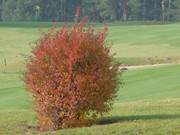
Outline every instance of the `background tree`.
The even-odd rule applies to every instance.
[[[0,21],[2,21],[2,6],[3,0],[0,0]]]
[[[6,0],[8,1],[3,0],[2,5],[2,20],[5,21],[11,21],[16,20],[16,12],[17,0]]]
[[[142,2],[141,4],[140,0],[129,0],[128,6],[129,8],[129,13],[128,11],[129,17],[128,15],[129,20],[140,20],[141,18],[141,10]]]
[[[80,11],[81,16],[89,16],[90,21],[101,22],[105,20],[112,21],[118,21],[137,20],[142,21],[140,20],[149,21],[176,21],[180,20],[179,12],[180,4],[179,0],[44,0],[0,0],[0,20],[3,21],[61,21],[73,21],[77,7],[79,6],[81,10]]]
[[[121,3],[123,11],[122,19],[123,21],[127,21],[128,17],[128,0],[123,0]]]

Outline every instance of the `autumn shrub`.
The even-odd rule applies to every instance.
[[[37,114],[38,122],[41,130],[54,130],[62,128],[78,127],[91,125],[95,121],[97,117],[110,110],[112,103],[117,91],[118,83],[118,64],[113,64],[113,58],[108,47],[106,45],[106,40],[107,28],[104,28],[102,32],[95,32],[94,27],[85,27],[85,21],[81,21],[79,24],[74,24],[72,28],[64,27],[58,30],[50,30],[37,42],[35,47],[32,50],[32,55],[28,58],[25,75],[25,82],[27,90],[31,92],[34,98],[35,107]]]

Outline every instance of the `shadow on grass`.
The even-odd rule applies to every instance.
[[[180,118],[180,115],[173,115],[159,114],[155,114],[153,115],[142,115],[126,116],[118,116],[106,117],[98,120],[97,123],[99,125],[111,124],[121,122],[128,121],[143,120],[162,120],[171,119],[175,119]]]

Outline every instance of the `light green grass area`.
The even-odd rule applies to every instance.
[[[108,40],[109,44],[113,44],[112,47],[112,52],[116,54],[116,58],[126,64],[134,65],[139,64],[145,64],[171,62],[180,62],[180,22],[175,24],[155,25],[126,25],[110,24],[109,29]],[[32,45],[38,38],[41,34],[40,35],[40,31],[46,31],[48,26],[52,23],[21,23],[21,25],[17,23],[13,24],[11,28],[9,23],[5,24],[0,22],[0,63],[3,63],[3,59],[7,59],[7,64],[22,63],[24,60],[22,56],[24,54],[29,54],[30,50],[30,44]],[[98,28],[101,28],[101,25],[97,25]],[[61,22],[59,25],[62,26]]]
[[[122,77],[125,86],[119,88],[118,94],[113,108],[111,112],[97,122],[97,125],[90,127],[62,130],[55,132],[44,133],[37,131],[36,126],[37,125],[31,97],[25,90],[22,79],[22,72],[24,69],[24,64],[25,60],[24,55],[30,54],[31,46],[38,38],[40,35],[38,28],[42,28],[45,32],[50,25],[50,23],[24,23],[22,24],[0,23],[0,135],[23,134],[47,134],[82,135],[86,134],[91,135],[97,134],[100,135],[137,135],[135,134],[152,135],[156,134],[165,135],[176,135],[180,134],[180,82],[180,65],[131,70],[125,71]],[[131,25],[133,24],[126,25],[110,24],[109,29],[108,41],[113,42],[112,51],[116,53],[117,60],[121,60],[122,63],[131,64],[140,64],[166,62],[166,60],[176,62],[180,59],[180,24],[152,25]],[[98,23],[98,27],[102,27]],[[5,60],[7,65],[5,67]]]
[[[124,62],[124,63],[133,65],[140,64],[162,63],[167,62],[179,62],[180,56],[180,28],[180,24],[168,24],[166,25],[151,25],[119,26],[114,26],[110,27],[109,31],[109,35],[108,39],[113,42],[112,51],[113,52],[117,54],[116,57]]]

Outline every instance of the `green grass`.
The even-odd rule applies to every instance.
[[[125,84],[119,91],[118,97],[118,101],[127,101],[146,100],[159,100],[168,99],[179,98],[180,96],[180,76],[179,78],[180,70],[180,65],[176,65],[178,66],[170,66],[154,68],[142,69],[128,71],[124,71],[126,72],[123,76],[123,80]]]
[[[110,24],[109,28],[108,41],[111,45],[112,42],[112,52],[116,54],[116,58],[126,64],[132,65],[143,64],[159,63],[172,62],[180,62],[180,23],[160,25],[120,25],[116,24]],[[22,23],[0,23],[0,62],[2,65],[4,57],[9,65],[16,63],[21,64],[24,60],[21,54],[29,54],[30,50],[29,44],[33,44],[37,40],[40,35],[40,30],[46,31],[49,26],[51,26],[51,23]],[[96,27],[101,27],[100,23]],[[61,22],[58,26],[62,26]]]
[[[154,134],[169,135],[180,134],[179,126],[180,120],[180,80],[179,76],[180,72],[180,65],[172,66],[166,66],[162,67],[132,70],[125,71],[123,75],[124,86],[119,89],[117,99],[115,100],[115,104],[111,112],[97,122],[97,125],[82,128],[62,130],[55,132],[49,132],[45,133],[39,132],[36,128],[36,118],[33,109],[31,97],[25,90],[24,85],[21,79],[24,66],[25,58],[22,56],[30,53],[31,48],[29,43],[34,43],[40,35],[38,28],[43,28],[45,32],[50,25],[50,23],[25,23],[21,24],[15,23],[0,23],[0,134],[4,135],[19,134],[55,134],[82,135],[87,134],[91,135],[95,134],[104,135],[113,135],[126,134],[133,135],[137,134],[154,135]],[[154,63],[160,63],[167,62],[167,58],[174,62],[178,62],[180,57],[180,24],[152,25],[131,24],[125,25],[120,25],[116,24],[110,24],[108,40],[113,42],[112,51],[113,52],[117,53],[116,58],[124,63],[132,65]],[[4,58],[7,62],[7,66],[4,65]],[[102,27],[99,23],[97,27]],[[59,24],[60,27],[63,24]]]
[[[98,121],[97,124],[91,127],[83,128],[61,130],[53,133],[60,134],[78,134],[76,135],[83,134],[81,135],[88,134],[103,134],[107,135],[122,134],[128,134],[132,135],[137,134],[144,134],[148,135],[159,134],[163,135],[166,134],[176,134],[180,133],[179,127],[180,117],[180,112],[179,108],[180,104],[180,86],[179,82],[180,66],[178,65],[176,66],[168,66],[156,68],[152,68],[133,70],[126,71],[123,76],[123,80],[125,83],[124,87],[119,90],[117,99],[115,100],[115,104],[112,111],[103,118]],[[39,132],[36,127],[37,123],[30,96],[25,92],[22,82],[19,77],[19,73],[9,72],[5,72],[0,74],[1,81],[0,82],[1,89],[0,90],[0,134],[40,134],[44,134],[46,133]],[[45,134],[52,134],[52,132],[49,132]]]
[[[179,24],[168,24],[164,25],[143,25],[137,26],[139,25],[125,26],[115,26],[110,27],[108,40],[113,42],[112,51],[113,52],[117,54],[116,57],[121,60],[126,60],[124,63],[135,65],[136,64],[157,63],[161,63],[168,62],[167,58],[168,59],[172,59],[169,61],[173,61],[178,62],[180,58],[180,32],[179,34],[180,29]],[[153,59],[149,62],[148,63],[148,58],[149,58]],[[132,62],[132,61],[136,60],[136,63]]]
[[[175,65],[177,66],[168,66],[155,68],[151,68],[125,71],[125,72],[122,77],[124,83],[123,87],[120,87],[116,101],[117,102],[122,102],[144,100],[157,100],[180,98],[180,80],[179,76],[180,72],[180,65]],[[31,99],[29,95],[25,91],[23,83],[21,79],[22,75],[18,72],[4,72],[0,73],[0,87],[1,85],[0,94],[0,110],[3,109],[27,109],[31,107]]]
[[[108,114],[103,118],[99,119],[96,125],[89,127],[70,129],[61,130],[52,132],[38,132],[36,125],[37,124],[35,114],[32,110],[27,110],[19,109],[7,111],[3,110],[0,111],[0,134],[5,135],[16,135],[14,134],[22,135],[26,134],[30,135],[41,134],[46,134],[52,135],[50,134],[65,135],[122,135],[152,135],[156,134],[161,135],[176,135],[180,134],[180,130],[179,126],[180,120],[180,112],[179,108],[180,104],[180,100],[166,100],[158,102],[150,101],[152,102],[143,101],[124,103],[118,103],[114,105],[114,109]]]

